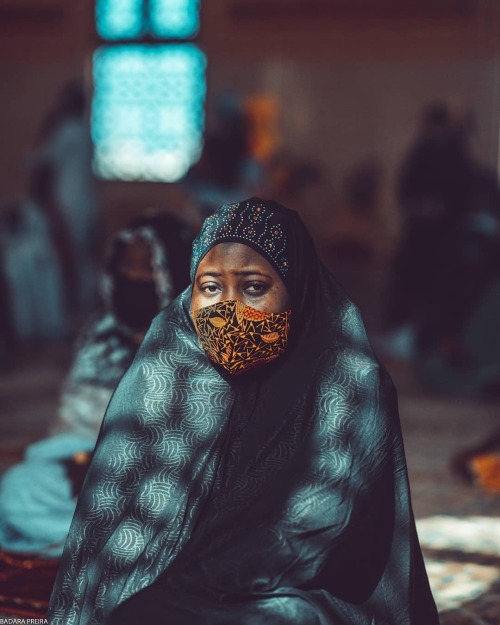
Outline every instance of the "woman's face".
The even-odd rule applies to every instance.
[[[139,238],[135,238],[124,246],[120,252],[116,265],[116,269],[118,274],[131,280],[136,280],[146,282],[153,281],[153,276],[151,250],[148,244],[143,240]]]
[[[240,243],[232,242],[216,244],[204,257],[198,266],[194,281],[191,304],[191,309],[195,310],[227,300],[236,300],[256,309],[266,312],[279,313],[291,309],[291,301],[285,285],[277,272],[267,260],[252,248]]]

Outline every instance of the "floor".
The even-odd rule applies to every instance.
[[[415,515],[431,582],[444,625],[492,625],[500,623],[500,495],[489,494],[459,481],[449,470],[449,460],[452,454],[488,433],[499,420],[500,404],[450,398],[428,394],[419,387],[407,362],[386,359],[385,363],[398,387],[402,427],[405,441]],[[0,372],[0,471],[21,458],[23,447],[43,436],[56,411],[58,395],[70,357],[70,350],[64,345],[26,350]]]

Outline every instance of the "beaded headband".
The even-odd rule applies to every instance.
[[[223,242],[238,242],[248,245],[253,248],[271,262],[283,279],[287,277],[289,266],[286,247],[287,239],[280,222],[280,217],[267,202],[258,198],[253,198],[244,202],[227,204],[221,207],[205,220],[200,233],[193,243],[193,250],[191,264],[191,279],[193,280],[199,263],[208,251],[217,244]]]

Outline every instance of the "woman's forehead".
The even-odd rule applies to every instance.
[[[216,245],[209,250],[200,262],[196,274],[209,268],[222,271],[236,271],[247,267],[251,267],[265,269],[270,273],[275,274],[276,271],[265,257],[251,247],[242,243],[236,242],[223,242]]]

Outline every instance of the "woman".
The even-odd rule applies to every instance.
[[[20,553],[53,558],[61,555],[76,504],[76,499],[107,405],[116,386],[129,365],[153,317],[179,293],[189,281],[188,242],[183,239],[185,228],[174,218],[164,214],[140,218],[113,238],[107,253],[101,286],[102,306],[87,325],[77,343],[74,359],[63,389],[57,421],[52,427],[50,436],[29,446],[23,461],[7,471],[0,482],[0,547],[11,554]]]
[[[71,530],[52,597],[49,622],[53,625],[154,622],[176,625],[346,624],[369,625],[376,623],[435,625],[437,617],[415,532],[394,392],[390,380],[374,359],[358,313],[317,258],[313,244],[297,214],[273,202],[254,199],[224,206],[207,219],[194,245],[191,269],[192,286],[157,317],[110,404]]]

